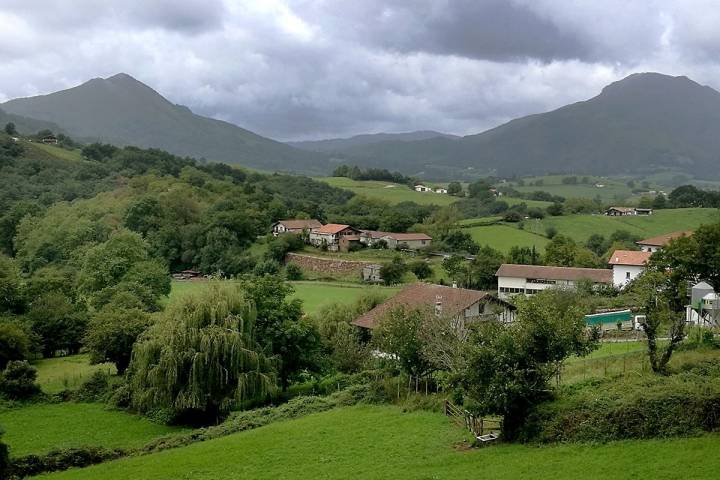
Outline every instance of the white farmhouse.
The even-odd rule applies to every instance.
[[[648,252],[652,253],[659,250],[671,241],[681,237],[692,235],[692,231],[679,231],[661,235],[636,242],[643,252]]]
[[[498,298],[505,299],[519,294],[531,295],[548,288],[563,288],[574,289],[579,281],[588,280],[597,285],[611,285],[613,277],[612,271],[608,269],[603,269],[545,266],[529,265],[503,264],[496,273],[498,281]]]
[[[424,185],[420,184],[414,186],[414,190],[418,192],[433,192],[433,189]]]
[[[622,288],[641,274],[645,270],[645,266],[652,254],[651,252],[643,251],[615,250],[611,256],[608,263],[612,267],[613,277],[613,285],[618,288]]]

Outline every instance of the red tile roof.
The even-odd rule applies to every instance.
[[[405,306],[419,308],[434,308],[439,296],[442,303],[443,314],[454,316],[460,313],[465,309],[482,300],[506,303],[490,294],[481,291],[422,283],[415,283],[405,288],[397,294],[356,319],[351,324],[362,327],[373,329],[382,318],[393,309],[399,306]]]
[[[622,250],[615,250],[611,256],[608,263],[611,265],[625,265],[642,266],[646,264],[652,254],[649,252]]]
[[[576,281],[582,279],[588,279],[598,283],[612,283],[612,271],[608,269],[581,268],[569,267],[542,266],[532,265],[502,264],[496,273],[496,277],[503,277],[543,279]]]
[[[681,231],[673,232],[635,242],[639,245],[660,246],[664,246],[672,240],[682,237],[687,236],[692,236],[693,231],[690,230],[686,231]]]
[[[288,219],[286,220],[280,220],[276,223],[284,225],[288,229],[294,230],[295,229],[313,229],[322,227],[322,223],[315,219]]]
[[[348,225],[342,224],[326,224],[314,231],[314,233],[325,234],[336,234],[344,230],[352,227]]]

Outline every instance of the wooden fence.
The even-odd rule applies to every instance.
[[[444,406],[444,414],[449,417],[459,426],[467,428],[476,438],[494,434],[497,438],[502,429],[502,421],[499,419],[478,417],[467,411],[453,404],[453,403],[445,399]]]

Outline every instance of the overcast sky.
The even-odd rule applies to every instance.
[[[720,90],[720,4],[713,0],[251,0],[0,0],[0,101],[68,88],[93,78],[124,72],[153,87],[171,101],[189,106],[194,112],[226,120],[275,139],[313,139],[381,131],[394,132],[429,129],[459,134],[476,133],[518,116],[545,111],[598,94],[603,86],[634,72],[649,71],[685,76]]]

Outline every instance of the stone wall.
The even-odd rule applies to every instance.
[[[376,262],[360,261],[354,261],[326,258],[292,253],[288,253],[285,259],[285,263],[293,263],[299,266],[304,270],[331,275],[334,274],[340,274],[342,275],[355,273],[360,276],[364,267]]]

